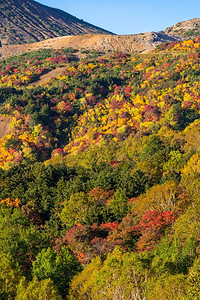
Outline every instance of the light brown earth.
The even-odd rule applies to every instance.
[[[10,131],[11,128],[10,123],[11,125],[11,119],[8,117],[0,116],[0,138],[2,138],[7,135]]]
[[[58,49],[71,47],[75,49],[82,49],[95,50],[107,52],[108,51],[131,52],[136,52],[136,53],[154,49],[158,44],[165,42],[170,42],[178,39],[171,36],[169,36],[163,33],[147,32],[149,33],[130,35],[107,35],[91,34],[75,36],[67,36],[50,39],[45,40],[37,43],[18,45],[3,46],[0,50],[0,54],[2,58],[6,58],[10,56],[18,55],[23,53],[41,49],[49,48]]]

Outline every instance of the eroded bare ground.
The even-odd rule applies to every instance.
[[[53,78],[55,78],[64,71],[66,70],[66,67],[60,67],[58,68],[57,68],[43,75],[41,75],[39,80],[35,82],[30,84],[30,86],[36,87],[42,84],[44,84],[48,81]]]
[[[41,42],[30,44],[3,46],[0,50],[0,54],[2,58],[6,58],[10,56],[18,55],[23,53],[41,49],[50,49],[48,48],[57,49],[66,48],[71,47],[75,49],[83,49],[103,51],[135,52],[142,52],[146,50],[150,50],[154,49],[157,45],[164,42],[168,42],[176,40],[175,38],[162,33],[149,32],[144,34],[126,35],[107,35],[91,34],[75,36],[66,36],[45,40]]]
[[[11,127],[10,124],[11,126],[11,118],[2,116],[0,116],[0,138],[2,138],[7,135],[10,131]]]

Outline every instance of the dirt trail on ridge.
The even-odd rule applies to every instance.
[[[7,135],[10,131],[11,127],[10,124],[11,126],[11,119],[8,117],[0,116],[0,138],[2,138]]]
[[[66,70],[66,67],[61,67],[54,69],[43,75],[41,75],[39,80],[35,82],[30,84],[29,86],[33,86],[36,87],[42,84],[44,84],[48,81],[53,78],[55,78],[64,71]]]

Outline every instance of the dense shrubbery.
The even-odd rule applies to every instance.
[[[21,55],[18,59],[10,58],[0,63],[0,113],[12,119],[10,133],[0,139],[0,298],[5,299],[62,299],[68,295],[69,299],[179,299],[198,299],[200,292],[199,283],[200,277],[199,264],[200,205],[199,201],[200,157],[199,150],[200,128],[199,39],[161,46],[155,51],[146,55],[134,55],[119,53],[104,55],[94,52],[85,53],[85,57],[78,61],[72,48],[58,51],[46,50]],[[32,85],[42,75],[58,66],[66,67],[62,74],[39,86]]]

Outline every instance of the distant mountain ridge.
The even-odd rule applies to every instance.
[[[69,35],[94,34],[101,34],[112,33],[83,21],[61,10],[49,7],[32,0],[4,0],[0,2],[0,39],[2,46],[7,45],[20,44],[38,42],[46,39]]]

